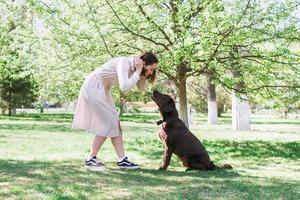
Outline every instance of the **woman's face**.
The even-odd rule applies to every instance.
[[[157,66],[157,63],[154,63],[150,65],[146,65],[143,67],[142,74],[147,77],[148,77],[152,75],[154,70],[156,70]]]

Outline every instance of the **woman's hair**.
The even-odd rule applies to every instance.
[[[156,55],[151,52],[147,52],[143,53],[140,57],[140,59],[142,59],[145,63],[147,65],[151,65],[155,63],[158,63],[158,57],[157,59]]]
[[[149,83],[153,83],[155,81],[156,77],[156,69],[155,69],[152,74],[153,75],[148,76],[147,79]]]
[[[145,65],[151,65],[155,63],[158,63],[158,59],[155,54],[154,54],[151,52],[147,52],[143,53],[140,57],[140,59],[142,59],[145,63]],[[148,82],[153,83],[155,81],[156,73],[156,68],[151,75],[147,77]],[[145,70],[144,67],[141,74],[144,74],[145,72]]]

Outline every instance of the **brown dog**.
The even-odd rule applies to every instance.
[[[185,125],[182,120],[179,119],[174,100],[168,95],[159,93],[157,90],[154,90],[152,98],[158,106],[163,119],[156,123],[159,125],[164,122],[165,122],[164,130],[167,135],[167,140],[163,142],[165,143],[165,148],[162,162],[159,169],[162,170],[166,170],[169,165],[172,153],[176,154],[180,159],[185,167],[189,170],[195,169],[198,170],[212,170],[220,168],[232,168],[230,165],[226,164],[220,167],[216,166],[211,161],[207,151],[195,135],[192,134]]]

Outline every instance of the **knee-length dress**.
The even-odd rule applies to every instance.
[[[140,90],[144,90],[145,86],[145,78],[141,76],[139,71],[135,71],[134,62],[135,57],[118,57],[110,60],[95,70],[87,76],[80,90],[77,105],[75,110],[72,128],[77,129],[82,129],[100,136],[109,137],[118,137],[121,133],[119,118],[117,110],[112,98],[110,87],[114,85],[118,85],[122,91],[126,91],[132,88],[136,85]]]

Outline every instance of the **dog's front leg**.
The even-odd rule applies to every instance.
[[[159,170],[166,170],[168,167],[170,163],[170,161],[172,154],[172,148],[167,146],[165,146],[163,157],[163,160],[160,166]]]

